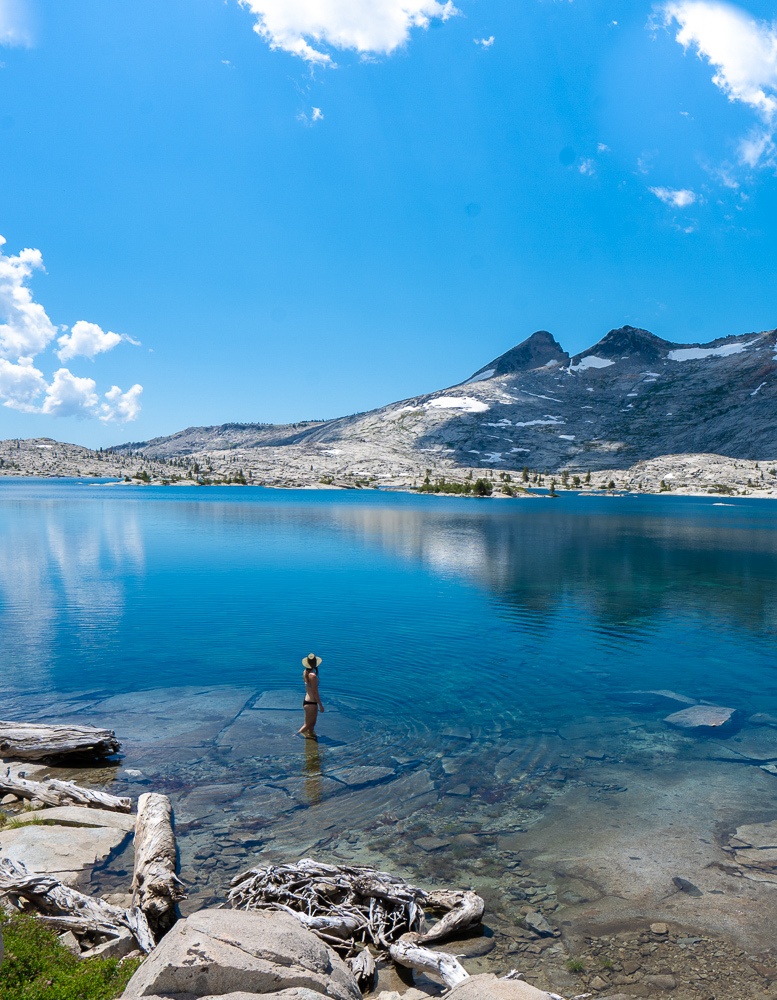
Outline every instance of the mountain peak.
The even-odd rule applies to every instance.
[[[548,331],[541,330],[534,333],[525,340],[490,362],[474,373],[468,381],[480,381],[497,375],[501,375],[538,368],[556,362],[561,366],[569,360],[568,354]]]
[[[626,357],[638,357],[645,362],[654,362],[663,357],[676,345],[663,339],[644,329],[627,325],[610,331],[598,342],[591,348],[576,356],[575,360],[586,355],[595,354],[609,359],[616,360]]]

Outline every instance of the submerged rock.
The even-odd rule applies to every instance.
[[[124,997],[149,997],[159,994],[189,994],[198,998],[227,995],[242,991],[273,995],[289,989],[304,990],[298,1000],[306,1000],[307,991],[339,1000],[361,1000],[361,993],[348,968],[336,953],[290,915],[283,912],[205,909],[177,923],[135,973],[125,990]]]
[[[554,936],[556,932],[554,930],[542,914],[538,912],[531,912],[525,915],[524,920],[526,926],[540,936]]]
[[[667,716],[664,721],[671,725],[681,729],[691,730],[720,729],[731,722],[735,714],[736,710],[732,708],[710,705],[695,705]]]

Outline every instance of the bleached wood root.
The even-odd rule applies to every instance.
[[[389,953],[392,959],[397,963],[432,976],[442,980],[449,989],[454,988],[470,976],[454,956],[441,952],[433,951],[419,945],[409,936],[401,939],[389,947]]]
[[[49,923],[64,929],[70,929],[83,934],[88,933],[111,937],[120,936],[125,928],[131,931],[140,949],[147,954],[153,949],[155,942],[144,914],[138,910],[126,910],[112,905],[67,886],[52,876],[28,872],[25,866],[6,859],[0,859],[0,893],[10,901],[16,909],[27,911],[30,907]]]
[[[408,930],[420,930],[423,918],[423,891],[388,873],[362,866],[330,865],[302,858],[298,863],[250,869],[234,878],[228,897],[230,906],[241,909],[287,908],[308,922],[310,929],[336,947],[356,952],[361,944],[371,943],[383,949]]]
[[[41,760],[76,754],[102,758],[115,755],[119,751],[121,744],[116,738],[115,731],[86,726],[45,725],[0,721],[0,757],[16,760]]]
[[[349,939],[365,927],[365,920],[355,913],[346,912],[327,915],[311,916],[281,904],[276,904],[276,909],[281,909],[298,919],[308,930],[337,939],[342,942]]]
[[[439,941],[480,922],[485,908],[484,901],[475,892],[442,890],[430,892],[411,885],[399,877],[367,867],[348,865],[330,865],[305,858],[296,863],[252,869],[233,878],[228,900],[232,907],[241,909],[282,908],[295,915],[302,923],[329,943],[351,954],[369,942],[384,951],[407,932],[417,932],[416,943]],[[424,921],[424,908],[449,911],[421,937],[420,932]]]
[[[168,797],[158,793],[144,793],[139,797],[135,833],[135,862],[132,888],[133,902],[146,916],[155,933],[160,936],[173,925],[176,919],[175,907],[177,902],[185,896],[184,887],[176,872],[176,846],[172,823],[172,808]]]
[[[445,916],[417,939],[419,944],[442,940],[480,922],[485,910],[485,901],[473,891],[455,891],[439,890],[426,893],[425,903],[430,909],[447,909]]]
[[[132,807],[131,799],[127,797],[118,797],[105,792],[84,788],[71,782],[54,779],[50,779],[40,782],[12,775],[9,767],[0,773],[0,792],[13,794],[21,798],[31,799],[36,798],[51,806],[78,805],[128,813]]]
[[[347,963],[353,975],[363,992],[371,988],[375,977],[376,967],[374,959],[368,948],[363,948],[356,957],[347,959]]]

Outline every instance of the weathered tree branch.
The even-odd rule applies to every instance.
[[[399,964],[425,973],[441,979],[450,990],[470,976],[454,956],[441,952],[433,951],[418,945],[411,935],[407,935],[389,947],[389,953],[393,960]]]
[[[431,909],[448,909],[446,915],[417,939],[419,944],[442,940],[481,921],[485,910],[485,901],[473,891],[438,891],[426,893],[426,904]]]
[[[63,928],[111,937],[120,936],[124,928],[129,929],[143,952],[148,953],[153,949],[155,942],[147,921],[140,910],[125,910],[111,905],[100,899],[86,895],[62,883],[52,876],[28,872],[24,865],[15,863],[8,858],[0,860],[0,892],[19,910],[28,909],[23,903],[28,904],[50,923]]]
[[[176,918],[175,909],[177,901],[184,897],[184,887],[176,872],[176,846],[172,823],[172,810],[169,797],[156,793],[144,793],[139,797],[135,834],[135,861],[132,887],[133,903],[144,913],[158,937],[172,926]]]
[[[131,799],[127,797],[118,797],[105,792],[84,788],[73,783],[56,779],[51,779],[40,782],[12,775],[10,768],[6,768],[4,772],[0,771],[0,792],[14,794],[22,798],[32,799],[36,798],[51,806],[77,805],[100,808],[120,812],[130,812],[132,807]]]
[[[121,744],[116,738],[114,731],[87,726],[46,725],[0,721],[0,756],[14,760],[40,760],[77,754],[101,758],[115,755],[119,751]]]

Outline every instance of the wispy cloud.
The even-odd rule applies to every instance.
[[[777,152],[774,140],[777,127],[777,28],[774,24],[758,20],[741,8],[716,0],[680,0],[663,4],[660,9],[665,25],[678,24],[676,39],[686,51],[690,49],[714,68],[712,82],[733,102],[742,103],[752,108],[760,121],[740,144],[739,153],[740,161],[750,167],[774,163]]]
[[[68,334],[67,328],[54,325],[41,304],[35,301],[29,285],[35,271],[43,270],[43,258],[39,250],[27,248],[14,255],[6,255],[3,250],[6,240],[0,235],[0,404],[19,411],[57,416],[96,416],[104,420],[132,420],[138,415],[141,387],[137,385],[124,394],[116,387],[112,387],[101,404],[94,379],[79,377],[66,368],[58,368],[49,383],[35,358],[48,350],[59,332],[57,355],[61,362],[78,357],[93,358],[112,349],[124,340],[135,343],[131,338],[101,329],[98,325],[84,321],[76,322]]]
[[[445,20],[459,13],[451,0],[442,3],[437,0],[314,0],[238,0],[256,19],[254,29],[271,47],[291,53],[314,65],[327,66],[335,65],[326,48],[355,51],[364,56],[390,54],[407,42],[412,28],[427,28],[433,19]]]
[[[304,125],[311,126],[316,122],[324,120],[325,116],[321,108],[316,107],[312,107],[310,113],[303,111],[296,116],[297,120]]]
[[[484,48],[489,48],[493,46],[495,41],[495,36],[492,35],[486,38],[474,38],[473,40],[475,44],[480,46]]]
[[[687,208],[696,203],[698,199],[696,193],[689,189],[674,189],[666,187],[651,187],[649,190],[664,203],[678,209],[682,209]]]
[[[17,47],[30,47],[33,43],[33,34],[29,9],[24,0],[0,0],[0,46]]]
[[[593,176],[596,172],[596,167],[593,159],[589,158],[583,160],[578,167],[580,173],[585,176]]]

